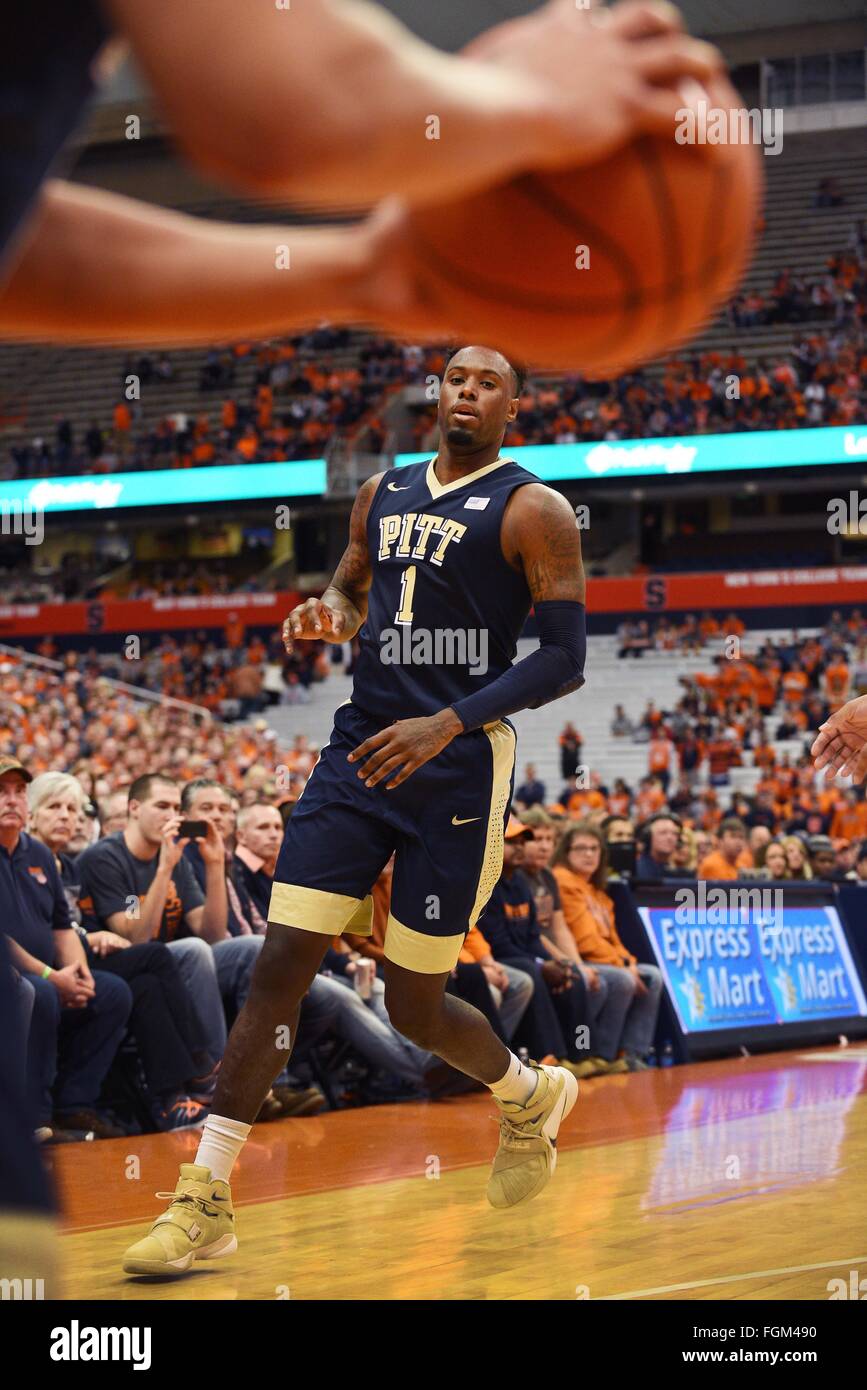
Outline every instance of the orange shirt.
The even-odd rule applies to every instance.
[[[626,948],[617,934],[613,901],[605,892],[596,888],[563,865],[556,865],[553,871],[558,884],[565,920],[575,940],[579,953],[588,963],[621,966],[636,963],[636,958]]]
[[[738,866],[730,864],[719,851],[713,851],[699,865],[697,877],[701,879],[711,879],[734,880],[738,878]]]
[[[648,753],[649,769],[652,773],[668,769],[670,762],[672,746],[668,739],[653,739],[649,745]]]
[[[824,674],[825,687],[829,700],[834,708],[845,702],[848,691],[850,674],[848,666],[844,661],[840,661],[827,667]]]
[[[804,671],[789,671],[783,678],[782,682],[784,699],[786,704],[791,706],[798,705],[801,701],[808,686],[808,677]]]
[[[491,948],[478,927],[472,926],[468,932],[458,958],[461,963],[474,963],[491,955]]]
[[[635,800],[638,818],[642,821],[648,818],[665,805],[665,795],[660,787],[656,786],[642,789],[637,793]]]
[[[830,833],[832,838],[845,838],[851,840],[867,837],[867,802],[860,802],[853,806],[845,805],[836,810],[831,823]]]
[[[567,802],[567,809],[570,814],[595,809],[600,809],[606,807],[605,796],[595,788],[581,790],[577,790],[570,795]]]

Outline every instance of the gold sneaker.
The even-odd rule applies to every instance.
[[[496,1208],[507,1208],[537,1196],[549,1181],[556,1166],[556,1139],[561,1122],[570,1112],[578,1097],[578,1082],[572,1072],[561,1066],[531,1064],[538,1077],[536,1089],[526,1105],[494,1098],[501,1112],[499,1147],[494,1159],[487,1190],[488,1201]]]
[[[208,1167],[186,1163],[180,1165],[180,1177],[174,1193],[156,1193],[157,1197],[172,1199],[167,1211],[156,1219],[149,1234],[131,1246],[124,1256],[123,1269],[126,1274],[147,1275],[172,1275],[186,1273],[197,1259],[208,1259],[231,1254],[237,1249],[231,1193],[228,1183],[212,1178]]]

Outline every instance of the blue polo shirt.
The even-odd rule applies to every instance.
[[[71,929],[72,924],[65,894],[53,855],[49,848],[23,831],[11,854],[0,844],[0,929],[32,955],[47,964],[53,965],[55,958],[54,931]]]

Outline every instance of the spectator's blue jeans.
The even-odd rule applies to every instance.
[[[416,1085],[422,1084],[424,1073],[440,1061],[436,1055],[421,1048],[398,1032],[391,1024],[384,1001],[385,985],[378,977],[373,981],[371,999],[364,1002],[349,982],[338,977],[318,976],[317,980],[329,988],[337,1007],[335,1030],[353,1044],[366,1059],[383,1070]],[[532,996],[534,986],[531,977],[521,970],[505,966],[511,984],[500,1009],[505,1035],[511,1037]]]
[[[198,1012],[205,1031],[206,1047],[214,1063],[222,1057],[227,1039],[226,1018],[223,1001],[227,1001],[237,1013],[248,997],[253,970],[264,942],[264,936],[246,935],[227,938],[211,945],[199,937],[192,936],[168,943],[182,977]]]
[[[647,994],[637,996],[634,980],[628,968],[585,962],[597,971],[607,990],[601,1010],[593,1021],[591,1031],[593,1052],[606,1060],[613,1060],[620,1050],[642,1057],[649,1049],[654,1035],[662,990],[662,976],[657,966],[639,963],[638,972],[647,989]],[[594,993],[588,989],[588,1001],[593,1009]]]
[[[225,939],[211,946],[199,937],[191,937],[170,943],[177,965],[194,1002],[205,1030],[207,1049],[214,1063],[222,1057],[226,1045],[227,1031],[224,1001],[234,1013],[240,1012],[248,998],[253,971],[265,941],[265,935],[245,935]],[[321,987],[324,978],[317,975],[302,1003],[298,1039],[302,1052],[336,1021],[336,1006],[327,989]],[[285,1068],[275,1080],[275,1084],[285,1084],[290,1077]]]
[[[20,1044],[16,1049],[11,1061],[16,1067],[21,1087],[26,1088],[28,1041],[35,1000],[35,988],[29,979],[14,970],[12,971],[13,991],[18,1018],[10,1019],[10,1023]],[[9,968],[0,964],[0,968]]]
[[[334,1028],[339,1036],[351,1042],[368,1062],[384,1071],[417,1085],[421,1084],[424,1073],[437,1059],[398,1033],[390,1023],[384,1002],[385,984],[377,978],[373,982],[371,1000],[364,1001],[349,982],[333,976],[320,975],[316,977],[320,988],[328,991],[336,1009]]]
[[[490,986],[491,992],[499,1011],[503,1030],[507,1041],[511,1039],[533,996],[535,985],[533,977],[528,973],[515,967],[503,964],[502,967],[509,978],[509,989],[504,993],[494,986]]]
[[[213,1064],[223,1057],[227,1037],[226,1021],[217,974],[217,960],[215,951],[202,938],[192,936],[167,943],[198,1014],[204,1031],[205,1046]]]
[[[50,1126],[53,1110],[61,1115],[65,1112],[95,1107],[102,1084],[125,1032],[133,1001],[129,986],[119,978],[94,969],[95,996],[84,1009],[63,1008],[57,989],[50,981],[30,972],[23,972],[35,991],[28,1047],[28,1084],[31,1096],[38,1106],[37,1122],[39,1126]]]

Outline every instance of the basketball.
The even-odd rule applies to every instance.
[[[759,152],[750,143],[682,144],[671,138],[641,137],[600,163],[562,172],[528,173],[471,197],[408,212],[410,239],[415,248],[419,283],[461,337],[488,342],[537,366],[600,375],[632,368],[687,340],[707,321],[739,282],[750,256],[763,182]],[[741,101],[724,78],[708,90],[708,108],[730,113]]]

